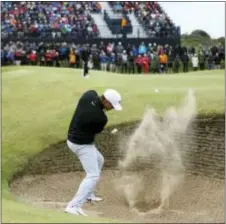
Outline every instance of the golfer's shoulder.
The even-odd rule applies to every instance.
[[[83,95],[82,95],[80,100],[81,100],[84,101],[82,100],[88,101],[86,100],[91,101],[95,99],[96,99],[96,98],[98,95],[96,91],[94,90],[89,90],[85,92],[84,91]]]

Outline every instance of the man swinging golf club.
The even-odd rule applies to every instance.
[[[119,93],[115,90],[111,89],[107,89],[103,95],[99,96],[96,91],[90,90],[84,93],[79,100],[78,104],[71,121],[68,132],[67,144],[69,148],[79,159],[86,173],[86,176],[80,185],[76,194],[73,198],[67,205],[65,212],[76,215],[82,215],[87,216],[82,209],[83,204],[88,201],[101,201],[103,198],[96,197],[94,193],[95,188],[98,181],[100,177],[101,171],[104,163],[104,159],[102,155],[95,146],[94,143],[95,135],[103,130],[108,120],[107,116],[105,112],[113,109],[118,110],[122,110],[121,103],[121,97]]]

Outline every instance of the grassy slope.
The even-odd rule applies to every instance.
[[[123,76],[115,74],[92,71],[92,75],[90,80],[81,79],[79,70],[35,67],[8,67],[2,69],[2,181],[2,189],[3,193],[2,214],[3,222],[90,222],[90,219],[82,219],[79,217],[73,217],[53,211],[33,208],[20,202],[15,200],[10,193],[7,183],[13,173],[22,167],[29,157],[33,156],[42,149],[50,144],[66,138],[67,129],[77,100],[81,93],[89,89],[95,89],[100,93],[106,88],[115,88],[121,92],[123,99],[123,104],[124,110],[121,112],[109,112],[109,124],[117,123],[124,121],[137,119],[142,116],[144,109],[147,104],[151,105],[161,112],[169,105],[179,103],[186,93],[187,89],[191,87],[196,91],[198,107],[198,113],[205,113],[224,112],[224,76],[223,70],[211,72],[206,71],[201,73],[190,73],[185,75],[165,76]],[[159,93],[154,92],[155,87],[159,89]]]

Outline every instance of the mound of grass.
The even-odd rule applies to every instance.
[[[160,114],[170,105],[178,104],[184,96],[189,88],[193,88],[196,92],[198,108],[198,114],[202,115],[211,114],[224,113],[224,80],[223,71],[208,71],[193,73],[192,72],[185,75],[157,76],[152,75],[146,76],[129,76],[91,71],[91,77],[88,81],[80,76],[80,70],[61,68],[31,67],[7,67],[2,69],[2,194],[3,198],[2,205],[2,214],[3,222],[82,222],[91,222],[91,219],[85,219],[78,217],[71,217],[54,211],[34,208],[13,197],[10,193],[8,183],[15,172],[22,169],[28,160],[43,149],[54,143],[66,138],[67,131],[70,120],[78,99],[83,92],[89,89],[95,89],[100,93],[107,88],[115,88],[122,93],[124,111],[120,112],[109,112],[109,125],[130,121],[137,120],[142,116],[145,106],[150,105],[156,108]],[[154,91],[157,87],[158,93]]]

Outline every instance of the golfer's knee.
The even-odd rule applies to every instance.
[[[100,178],[100,173],[99,172],[97,173],[89,174],[88,173],[86,177],[94,181],[98,181]]]

